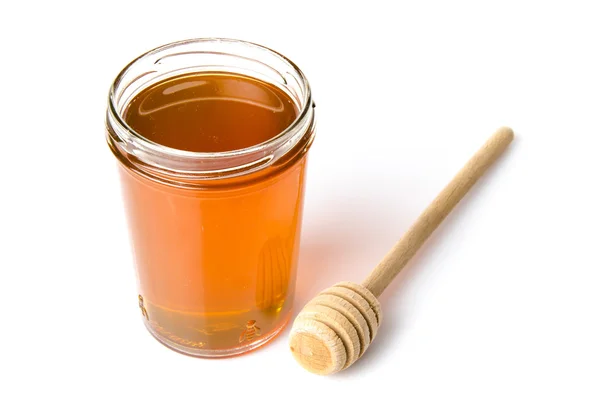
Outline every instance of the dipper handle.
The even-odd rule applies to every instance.
[[[441,192],[421,214],[415,222],[362,283],[369,290],[378,298],[382,293],[415,254],[428,238],[475,183],[503,152],[514,138],[512,129],[505,127],[501,127],[491,136],[483,146],[479,149]]]

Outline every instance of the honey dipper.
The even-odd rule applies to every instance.
[[[289,340],[290,349],[297,362],[310,372],[323,375],[331,374],[347,368],[363,355],[372,342],[382,321],[381,305],[377,299],[433,232],[473,185],[502,153],[514,138],[511,128],[503,127],[496,131],[421,214],[416,221],[361,284],[350,282],[341,282],[323,291],[308,303],[299,314],[293,324]]]

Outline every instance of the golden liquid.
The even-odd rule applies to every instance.
[[[196,74],[176,77],[159,83],[143,91],[130,102],[125,113],[125,120],[136,132],[159,144],[177,149],[200,152],[220,152],[241,149],[261,143],[274,137],[288,127],[297,116],[297,110],[290,96],[275,86],[244,76],[225,74]]]
[[[265,338],[282,327],[287,320],[293,297],[302,211],[306,157],[303,153],[295,153],[299,157],[269,168],[245,183],[221,180],[219,187],[196,190],[176,188],[144,177],[127,165],[120,165],[123,191],[139,282],[139,305],[143,317],[152,331],[184,351],[203,350],[234,350]],[[131,101],[125,112],[125,121],[141,135],[162,145],[183,150],[209,152],[235,150],[261,143],[279,134],[293,122],[298,112],[291,98],[275,86],[243,76],[219,74],[196,74],[171,78],[144,90]]]

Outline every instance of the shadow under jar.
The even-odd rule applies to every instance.
[[[217,39],[195,39],[168,44],[147,52],[133,61],[117,76],[110,90],[106,122],[108,143],[117,160],[138,282],[137,302],[146,328],[162,343],[179,352],[202,357],[228,356],[242,353],[262,345],[283,329],[290,317],[294,294],[303,207],[307,153],[314,137],[315,121],[310,89],[305,76],[295,64],[280,54],[262,46],[237,40]]]

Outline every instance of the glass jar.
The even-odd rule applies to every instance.
[[[106,119],[108,145],[117,159],[123,197],[138,281],[137,303],[143,321],[152,335],[165,345],[179,352],[202,357],[230,356],[248,351],[265,343],[283,329],[290,317],[294,294],[303,208],[307,154],[314,138],[315,116],[309,83],[299,68],[283,55],[257,44],[227,39],[194,39],[164,45],[141,55],[122,70],[110,89]],[[289,95],[297,107],[298,115],[288,128],[269,140],[243,149],[221,152],[196,152],[174,149],[151,141],[133,130],[124,120],[124,112],[134,96],[153,84],[177,75],[199,72],[219,72],[244,75],[276,86]]]

